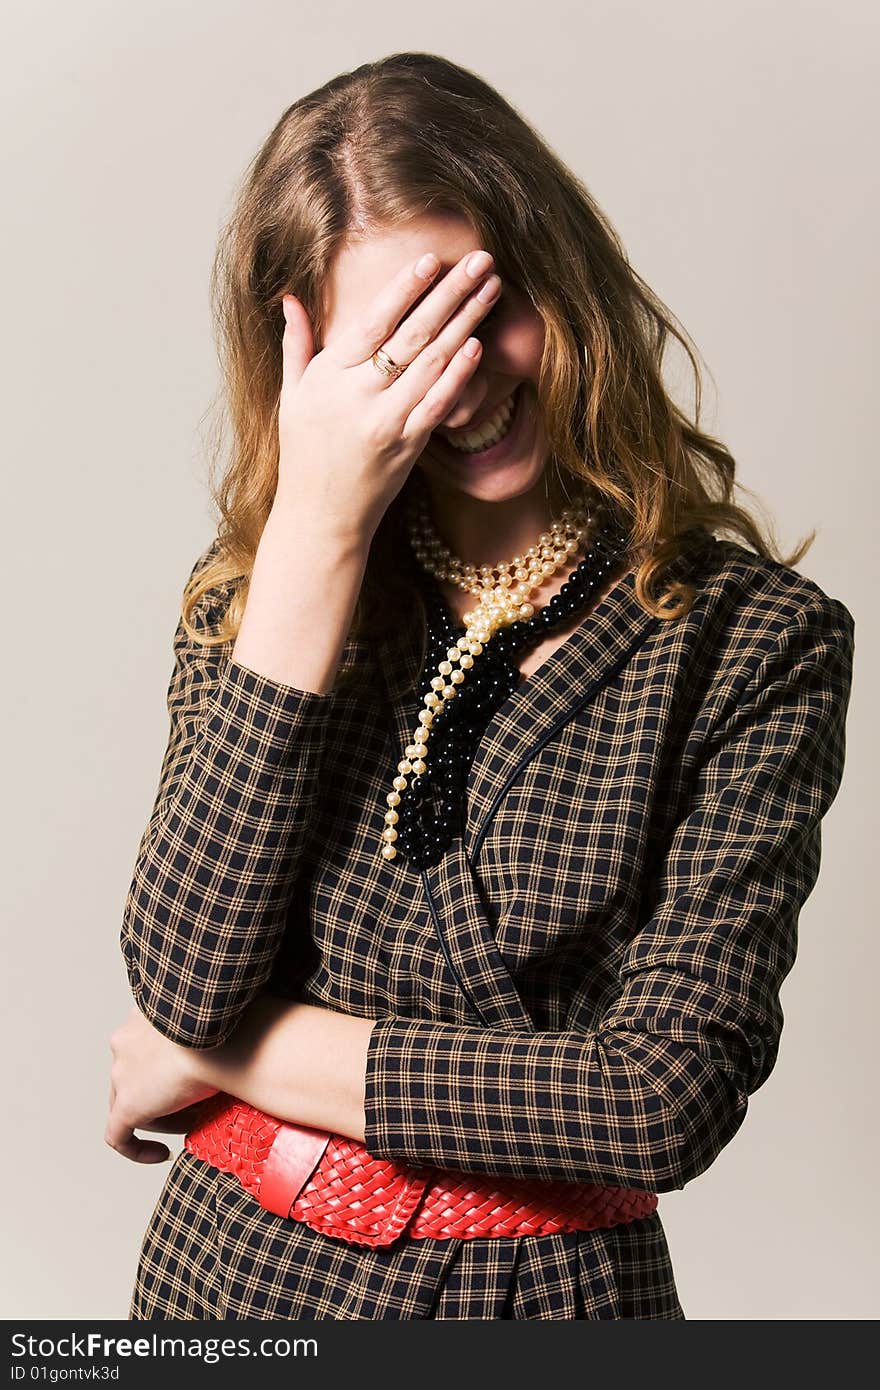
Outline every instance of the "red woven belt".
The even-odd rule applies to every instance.
[[[658,1195],[648,1191],[570,1182],[484,1175],[406,1165],[371,1156],[360,1141],[280,1120],[222,1093],[205,1102],[204,1119],[184,1137],[187,1151],[225,1172],[232,1173],[263,1207],[283,1217],[301,1221],[322,1234],[365,1246],[386,1246],[405,1233],[412,1238],[462,1238],[535,1235],[609,1227],[648,1216],[657,1209]]]

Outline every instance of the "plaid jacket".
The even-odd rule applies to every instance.
[[[468,774],[466,828],[438,865],[422,871],[378,854],[386,795],[420,708],[419,633],[402,619],[396,646],[348,640],[341,665],[360,674],[352,688],[320,694],[282,685],[230,660],[231,644],[206,649],[177,629],[168,702],[171,726],[153,811],[143,835],[124,912],[121,944],[136,1003],[162,1033],[197,1048],[223,1041],[261,987],[378,1020],[369,1039],[366,1084],[366,1146],[374,1155],[473,1171],[672,1190],[704,1171],[742,1124],[749,1097],[771,1074],[783,1025],[778,991],[795,958],[798,914],[820,871],[820,823],[841,784],[854,646],[853,616],[806,576],[712,537],[680,557],[672,573],[697,585],[693,612],[671,624],[643,612],[628,573],[491,718]],[[347,1246],[265,1211],[230,1177],[184,1151],[173,1162],[144,1240],[130,1313],[133,1318],[683,1318],[659,1214],[613,1230],[503,1239],[401,1241],[380,1251]],[[201,601],[197,619],[207,629],[219,617],[225,596],[214,592]]]

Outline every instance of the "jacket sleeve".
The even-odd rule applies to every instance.
[[[332,694],[301,690],[256,673],[231,659],[232,640],[210,646],[190,638],[179,622],[173,640],[174,665],[167,694],[170,727],[153,808],[140,843],[123,913],[120,944],[136,1005],[160,1033],[186,1047],[209,1047],[224,1041],[270,973],[283,930],[313,804]],[[210,589],[196,604],[191,625],[207,635],[225,611],[224,591]],[[216,541],[196,560],[193,575],[205,564]]]
[[[765,1082],[775,1063],[782,1023],[778,991],[795,958],[799,910],[815,884],[820,864],[820,821],[835,797],[842,777],[855,625],[845,605],[824,595],[801,611],[758,660],[738,701],[710,735],[691,785],[686,812],[672,829],[648,910],[650,918],[635,930],[622,962],[618,994],[589,1031],[570,1015],[563,1031],[531,1031],[392,1017],[379,1018],[369,1037],[365,1083],[366,1146],[372,1155],[464,1170],[662,1190],[678,1189],[709,1166],[744,1120],[748,1096]]]

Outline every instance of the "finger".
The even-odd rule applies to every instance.
[[[481,289],[461,306],[438,335],[414,360],[408,367],[383,393],[383,407],[392,410],[391,419],[396,429],[401,429],[420,401],[437,381],[467,340],[494,306],[501,292],[500,278],[492,275]],[[450,399],[449,408],[455,402]]]
[[[285,294],[282,299],[285,326],[282,342],[282,390],[298,383],[308,363],[314,355],[314,340],[310,318],[302,302],[293,294]]]
[[[425,295],[424,304],[433,303],[433,311],[423,310],[416,332],[423,335],[422,346],[433,333],[425,324],[425,313],[429,314],[436,330],[460,300],[463,294],[474,289],[474,278],[463,273],[464,259],[444,276],[438,285],[425,294],[440,267],[435,256],[436,265],[425,273],[417,269],[422,259],[403,268],[378,294],[363,313],[334,343],[333,355],[343,366],[353,366],[367,362],[378,347],[383,346],[390,352],[387,343],[403,317],[421,297]],[[411,359],[393,358],[403,366]]]
[[[132,1161],[143,1163],[153,1163],[163,1161],[170,1157],[170,1149],[159,1141],[141,1140],[135,1135],[132,1127],[119,1112],[119,1107],[115,1106],[108,1119],[105,1134],[105,1142],[118,1153]]]
[[[440,423],[443,427],[454,429],[465,426],[481,408],[489,393],[489,386],[484,375],[481,379],[473,376],[467,382],[461,394],[448,414]]]
[[[151,1132],[175,1134],[180,1133],[185,1134],[198,1125],[204,1117],[206,1112],[204,1099],[185,1107],[177,1111],[154,1117],[150,1120],[139,1125],[138,1128]]]
[[[163,1116],[156,1117],[147,1123],[142,1123],[139,1128],[150,1133],[185,1134],[196,1126],[189,1120],[182,1120],[180,1111]]]
[[[402,427],[401,432],[404,439],[427,437],[449,413],[481,359],[482,347],[477,338],[469,338],[454,356],[440,376],[415,405]]]
[[[439,340],[442,331],[452,318],[457,318],[465,305],[474,303],[486,286],[488,273],[492,267],[492,259],[486,251],[470,254],[457,264],[416,308],[406,316],[382,346],[395,363],[401,366],[409,366],[424,349]],[[500,278],[496,275],[488,278],[500,288]],[[457,347],[463,342],[469,328],[458,338]]]

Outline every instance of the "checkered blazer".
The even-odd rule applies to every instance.
[[[466,827],[436,866],[423,870],[379,854],[386,794],[421,705],[418,631],[402,617],[399,639],[384,648],[350,638],[341,663],[357,677],[350,687],[320,694],[280,684],[231,660],[231,642],[209,649],[177,629],[168,701],[170,732],[152,813],[143,834],[124,911],[121,944],[136,1004],[164,1035],[196,1048],[223,1041],[261,987],[376,1020],[367,1054],[365,1144],[373,1155],[456,1169],[672,1191],[705,1170],[742,1124],[749,1096],[769,1077],[783,1026],[778,991],[795,958],[798,915],[820,871],[820,824],[842,781],[855,626],[848,609],[799,572],[712,537],[688,549],[671,572],[697,585],[693,611],[672,623],[647,615],[636,598],[632,572],[617,582],[569,638],[493,714],[468,773]],[[140,1252],[132,1318],[682,1318],[659,1214],[610,1230],[503,1239],[401,1241],[381,1250],[351,1247],[265,1211],[232,1178],[182,1150],[170,1170]],[[207,631],[227,601],[220,590],[203,597],[195,618]]]

